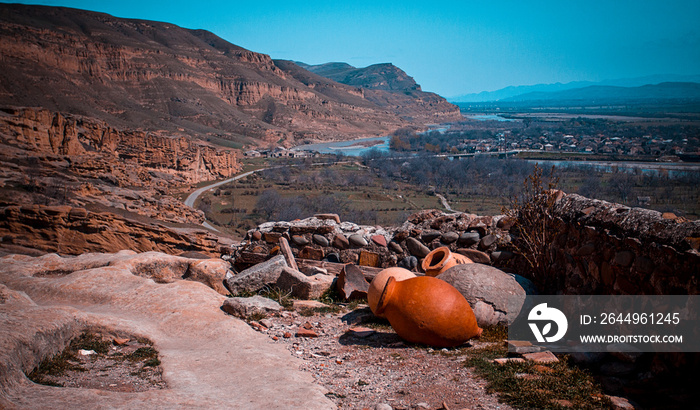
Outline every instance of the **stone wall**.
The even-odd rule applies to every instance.
[[[554,261],[553,270],[556,274],[552,288],[561,293],[578,294],[697,294],[700,269],[700,221],[688,221],[674,215],[586,198],[575,194],[568,194],[558,200],[554,208],[556,234],[550,248]]]
[[[528,271],[525,260],[513,251],[510,231],[515,222],[504,216],[480,216],[462,213],[449,214],[436,210],[425,210],[412,215],[402,226],[387,228],[364,226],[327,219],[312,218],[291,222],[268,222],[249,232],[244,243],[237,251],[239,267],[259,262],[277,252],[278,237],[287,237],[297,258],[322,259],[335,252],[342,263],[358,263],[363,253],[377,254],[375,267],[394,266],[414,256],[420,271],[420,262],[428,251],[443,246],[469,257],[477,263],[491,264],[504,270],[522,275],[538,283],[541,293],[593,294],[697,294],[700,269],[700,221],[688,221],[673,215],[586,198],[578,195],[561,193],[554,207],[554,233],[549,250],[553,260],[552,277],[535,278]]]

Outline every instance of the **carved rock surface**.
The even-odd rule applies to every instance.
[[[203,229],[187,228],[169,228],[161,224],[147,223],[106,212],[85,212],[79,217],[75,216],[75,211],[84,209],[67,206],[52,207],[35,205],[31,206],[11,206],[0,209],[0,234],[3,238],[2,247],[7,248],[16,247],[37,249],[44,252],[56,252],[61,254],[76,255],[86,252],[113,252],[125,249],[140,251],[159,251],[177,255],[184,251],[195,251],[212,256],[220,256],[223,243],[219,242],[220,238]]]
[[[62,407],[67,408],[180,408],[198,406],[209,408],[291,408],[303,403],[305,408],[328,409],[336,407],[323,395],[326,391],[314,382],[310,375],[299,370],[301,363],[282,346],[275,344],[242,321],[224,313],[221,308],[226,298],[200,283],[183,280],[161,285],[132,271],[139,264],[128,262],[136,257],[131,251],[114,254],[94,254],[73,258],[46,255],[38,258],[21,255],[12,255],[0,258],[0,347],[0,408]],[[128,334],[146,337],[153,341],[160,354],[168,388],[133,394],[93,389],[58,388],[30,383],[25,376],[44,359],[61,352],[73,338],[90,328],[115,335]],[[225,363],[246,363],[246,366],[226,366]]]

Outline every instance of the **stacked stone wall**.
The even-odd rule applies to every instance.
[[[689,221],[684,218],[640,208],[633,208],[571,194],[562,197],[554,206],[556,236],[550,245],[555,283],[551,288],[559,293],[576,294],[626,294],[630,295],[677,294],[698,294],[698,277],[700,273],[700,254],[697,249],[700,242],[700,221]]]

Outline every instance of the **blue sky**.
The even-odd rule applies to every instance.
[[[120,17],[165,21],[185,27],[206,29],[237,45],[281,59],[301,61],[312,64],[341,61],[360,67],[390,61],[411,75],[424,89],[449,97],[466,93],[495,90],[508,86],[585,80],[594,81],[659,74],[700,74],[700,1],[649,0],[527,1],[344,1],[276,1],[272,0],[232,1],[35,0],[22,3],[65,6],[105,12]]]

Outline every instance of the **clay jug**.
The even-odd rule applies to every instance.
[[[475,316],[469,304],[459,291],[449,284],[437,278],[425,276],[398,281],[394,277],[389,278],[378,303],[377,312],[385,315],[394,329],[400,337],[410,342],[424,344],[437,347],[451,347],[460,345],[471,338],[480,336],[482,331],[477,324]]]
[[[406,269],[398,267],[392,267],[383,270],[377,274],[371,283],[367,294],[368,304],[373,313],[378,316],[385,317],[382,315],[378,315],[376,310],[379,299],[389,278],[392,277],[399,281],[416,277],[416,275],[410,271]]]
[[[444,272],[455,265],[460,264],[473,263],[472,260],[465,256],[457,253],[453,253],[446,247],[439,247],[429,253],[422,262],[421,266],[426,275],[434,277]]]

